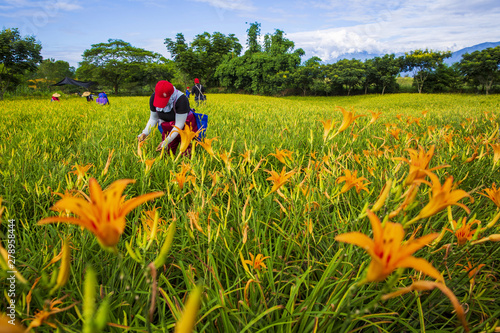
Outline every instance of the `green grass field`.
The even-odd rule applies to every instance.
[[[197,144],[191,156],[161,154],[154,151],[162,138],[156,130],[139,149],[137,139],[149,117],[148,97],[111,97],[111,105],[103,107],[80,98],[62,96],[60,104],[42,100],[0,101],[0,179],[2,252],[0,277],[3,293],[1,312],[9,314],[8,304],[15,304],[16,325],[38,332],[171,332],[193,324],[196,332],[483,332],[495,332],[500,328],[499,253],[500,161],[499,96],[397,94],[380,96],[279,98],[223,94],[209,95],[207,104],[196,109],[209,116],[208,140],[214,138],[210,147]],[[164,195],[141,204],[126,215],[124,230],[118,232],[116,245],[105,247],[102,242],[114,239],[70,223],[37,224],[41,219],[58,216],[84,219],[80,209],[50,209],[62,198],[92,198],[98,225],[116,226],[121,222],[111,216],[124,206],[113,186],[106,197],[98,198],[91,182],[105,189],[120,178],[136,180],[123,189],[127,200],[160,190]],[[15,290],[9,294],[11,272],[17,270]],[[190,294],[200,305],[185,306]],[[77,166],[89,169],[78,177]],[[395,297],[392,292],[410,291]],[[169,249],[168,237],[174,237]]]

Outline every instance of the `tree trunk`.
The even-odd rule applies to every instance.
[[[383,86],[382,95],[384,95],[385,90],[386,86],[385,85]]]

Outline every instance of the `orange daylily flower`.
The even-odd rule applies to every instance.
[[[221,153],[220,152],[219,156],[224,163],[225,165],[227,170],[230,171],[231,169],[231,162],[234,158],[235,157],[230,157],[232,152],[232,151],[229,152],[225,151]]]
[[[95,235],[100,243],[106,247],[114,247],[118,242],[125,228],[125,216],[131,211],[143,203],[163,195],[163,192],[155,192],[142,195],[123,202],[122,194],[126,186],[136,181],[131,179],[124,179],[113,182],[107,189],[103,191],[95,179],[91,178],[89,182],[89,187],[90,197],[85,199],[66,195],[53,206],[52,209],[61,210],[68,210],[79,217],[74,217],[58,216],[45,218],[39,221],[38,224],[44,224],[58,222],[64,222],[78,225],[87,229]]]
[[[421,180],[419,181],[427,184],[432,187],[432,196],[429,202],[421,211],[418,215],[417,219],[429,217],[439,212],[449,206],[454,205],[461,207],[468,213],[470,213],[469,207],[457,202],[465,197],[469,197],[473,202],[473,198],[466,192],[462,190],[452,190],[453,181],[453,177],[451,176],[446,179],[445,183],[441,186],[439,179],[435,174],[425,170],[424,172],[431,178],[432,184],[425,180]]]
[[[144,161],[144,162],[146,166],[145,173],[147,173],[152,167],[152,166],[156,160],[157,159],[148,159]]]
[[[410,185],[416,180],[420,180],[424,179],[426,175],[425,171],[432,171],[440,169],[449,166],[445,165],[432,168],[429,169],[429,165],[430,161],[434,154],[435,147],[436,146],[432,145],[427,153],[422,147],[419,147],[419,151],[412,149],[406,149],[410,155],[410,160],[402,157],[397,157],[393,160],[400,160],[408,163],[410,167],[409,174],[405,182],[406,186]]]
[[[373,240],[366,235],[359,232],[350,232],[336,236],[334,240],[356,245],[361,247],[370,255],[372,259],[368,268],[367,276],[363,282],[377,282],[382,281],[393,272],[396,268],[412,268],[428,275],[440,281],[444,281],[442,275],[425,259],[412,257],[414,253],[436,238],[440,234],[436,233],[426,235],[418,239],[411,239],[403,244],[404,232],[403,226],[398,223],[386,222],[383,227],[380,219],[370,210],[366,210],[373,230]]]
[[[496,164],[500,159],[500,144],[491,144],[489,145],[493,148],[494,154],[493,159],[493,163]]]
[[[93,166],[92,164],[82,165],[75,164],[72,168],[76,170],[68,172],[77,175],[77,184],[80,184],[82,180],[83,180],[89,169]]]
[[[183,153],[189,146],[192,140],[199,134],[200,130],[195,132],[193,131],[192,130],[190,126],[186,124],[183,129],[177,128],[179,127],[174,126],[175,130],[179,133],[181,141],[180,148],[180,153]]]
[[[320,120],[323,125],[324,128],[323,139],[325,141],[327,140],[328,136],[332,129],[334,124],[331,119],[327,119],[329,120]]]
[[[272,153],[268,154],[271,155],[275,157],[282,163],[286,164],[286,160],[285,159],[287,158],[291,160],[292,160],[292,156],[293,152],[285,149],[281,150],[280,151],[277,147],[276,149],[276,153]]]
[[[464,217],[461,224],[460,228],[457,228],[457,223],[455,220],[451,221],[452,227],[453,225],[453,230],[450,230],[446,228],[446,230],[453,232],[457,238],[457,241],[458,245],[464,245],[466,242],[471,240],[476,232],[480,232],[479,231],[478,229],[472,230],[470,230],[473,225],[475,224],[479,224],[480,222],[479,220],[475,220],[471,222],[467,223],[465,217]]]
[[[475,283],[475,278],[480,269],[485,266],[485,264],[481,264],[476,267],[473,266],[476,266],[469,261],[467,265],[456,264],[463,267],[463,270],[467,272],[470,280],[470,287],[472,291],[472,289]]]
[[[191,167],[189,164],[182,163],[181,166],[181,170],[179,173],[175,173],[171,171],[170,172],[173,177],[174,175],[174,179],[173,181],[178,183],[180,189],[182,190],[184,186],[184,184],[190,181],[194,180],[194,177],[190,175],[191,176],[186,176],[187,172],[190,171]]]
[[[496,206],[500,208],[500,188],[497,189],[495,183],[493,183],[491,189],[484,189],[484,192],[486,193],[478,193],[490,199],[494,202]]]
[[[397,128],[391,128],[393,129],[389,129],[389,133],[395,138],[393,139],[399,140],[399,135],[401,131],[401,129]]]
[[[215,155],[212,146],[212,142],[218,140],[218,138],[216,137],[210,139],[205,137],[203,140],[204,141],[198,141],[199,146],[200,144],[213,158]]]
[[[242,154],[239,155],[243,158],[242,159],[243,163],[251,163],[251,152],[250,150],[247,150]]]
[[[369,123],[369,124],[373,124],[382,114],[382,112],[376,112],[369,110],[370,114],[371,112],[372,117]]]
[[[363,181],[367,181],[368,180],[364,177],[357,177],[357,172],[359,171],[355,170],[352,174],[350,170],[346,169],[344,171],[345,176],[340,176],[342,177],[337,178],[336,182],[337,184],[342,182],[346,182],[345,183],[342,188],[340,193],[344,193],[351,189],[351,188],[356,187],[356,192],[358,193],[362,190],[369,192],[367,188],[365,186],[370,183],[363,183]]]
[[[272,171],[264,170],[269,173],[270,173],[271,176],[265,180],[272,180],[273,182],[273,186],[270,192],[268,193],[271,193],[277,190],[288,181],[288,179],[294,175],[295,171],[296,170],[292,170],[286,173],[285,172],[285,167],[283,167],[283,168],[280,174],[279,175],[276,171]]]
[[[356,119],[360,117],[362,117],[365,115],[359,115],[355,116],[354,113],[354,112],[347,111],[343,108],[342,107],[338,107],[336,108],[340,109],[343,115],[343,121],[340,127],[337,131],[337,133],[340,133],[346,130],[355,120]]]
[[[51,315],[68,310],[77,304],[75,303],[64,308],[57,307],[57,305],[62,304],[62,299],[57,300],[53,298],[48,305],[48,310],[46,305],[43,310],[37,311],[34,318],[26,330],[27,333],[32,329],[40,326],[44,323],[57,330],[56,324],[49,321],[48,320]],[[32,319],[27,319],[30,320]]]
[[[254,269],[259,270],[262,268],[267,268],[263,261],[268,258],[271,258],[268,256],[265,257],[261,254],[256,255],[258,256],[254,256],[250,251],[249,255],[250,253],[251,260],[244,260],[244,263],[252,266]]]
[[[151,232],[153,230],[155,218],[156,213],[159,208],[160,207],[156,207],[151,210],[143,211],[144,216],[141,220],[145,231]],[[158,216],[158,226],[166,225],[166,221],[162,218]]]

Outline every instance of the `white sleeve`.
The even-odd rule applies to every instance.
[[[188,116],[188,113],[184,114],[176,114],[175,126],[180,129],[183,130]],[[166,139],[163,143],[163,147],[165,147],[175,139],[179,134],[179,133],[176,128],[173,128]]]
[[[149,135],[152,128],[154,129],[156,127],[159,120],[158,113],[156,112],[152,112],[151,110],[150,115],[150,117],[146,126],[142,132],[141,134]]]

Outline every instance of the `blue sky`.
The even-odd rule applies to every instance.
[[[226,34],[234,33],[244,47],[249,22],[260,22],[262,34],[272,33],[277,29],[283,30],[288,38],[307,52],[303,60],[317,55],[324,61],[331,61],[345,53],[366,52],[372,54],[399,53],[421,48],[453,51],[480,43],[500,41],[500,3],[496,0],[459,1],[453,0],[386,1],[364,0],[339,1],[335,0],[272,1],[250,0],[128,0],[115,1],[73,0],[0,0],[0,28],[19,28],[22,35],[34,35],[41,44],[43,57],[66,61],[77,68],[83,52],[94,44],[106,42],[110,39],[121,39],[135,46],[170,57],[163,42],[165,38],[174,38],[177,33],[182,32],[189,43],[197,34],[219,32]]]

